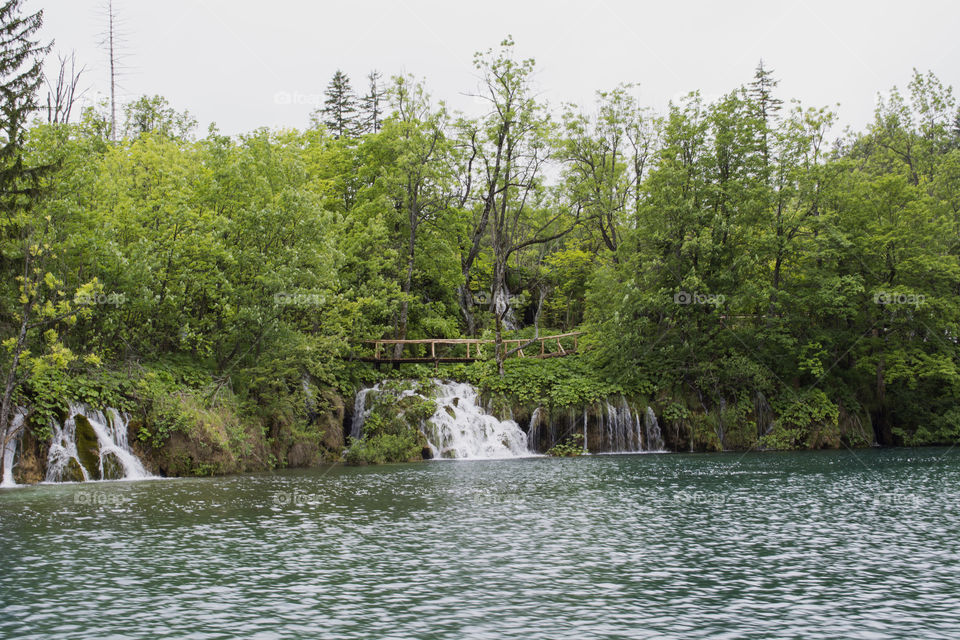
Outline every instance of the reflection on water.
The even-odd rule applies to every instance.
[[[958,451],[904,450],[770,454],[653,455],[435,463],[368,468],[335,468],[272,475],[38,486],[0,491],[0,637],[19,638],[681,638],[960,638],[960,535]]]

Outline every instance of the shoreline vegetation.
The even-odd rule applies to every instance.
[[[633,84],[599,92],[593,105],[548,105],[537,96],[533,60],[518,59],[510,39],[474,58],[486,111],[477,117],[451,112],[415,77],[371,77],[358,93],[340,71],[326,88],[327,101],[300,130],[258,130],[230,138],[212,127],[198,134],[194,118],[153,95],[126,104],[115,126],[106,103],[81,109],[42,99],[39,61],[46,52],[13,3],[6,3],[1,26],[25,47],[5,53],[5,145],[0,153],[0,334],[0,370],[4,383],[0,450],[18,441],[17,481],[41,480],[52,427],[72,403],[129,414],[129,443],[151,472],[167,475],[208,475],[316,465],[344,458],[356,391],[385,380],[445,379],[474,384],[493,414],[527,428],[538,408],[552,421],[571,411],[587,413],[614,397],[655,415],[669,451],[814,449],[882,445],[950,445],[960,442],[960,352],[960,113],[951,90],[930,73],[915,72],[905,89],[885,93],[868,128],[831,138],[836,114],[781,97],[773,71],[760,64],[745,84],[710,102],[694,91],[657,114],[637,103]],[[426,397],[385,403],[345,459],[355,464],[418,459],[424,447],[417,425],[432,414]],[[481,363],[378,368],[356,359],[364,340],[481,337],[495,342]],[[503,342],[582,330],[579,354],[552,359],[504,357]],[[583,446],[563,432],[552,445],[564,456]],[[29,411],[22,425],[13,418],[19,406]]]

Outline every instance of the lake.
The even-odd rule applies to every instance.
[[[363,468],[337,467],[264,475],[47,485],[0,490],[0,637],[9,638],[727,638],[960,638],[960,449],[889,449],[825,452],[621,455],[481,461],[451,461]]]

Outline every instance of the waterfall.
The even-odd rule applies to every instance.
[[[3,476],[0,482],[0,487],[11,487],[16,485],[13,475],[13,467],[15,463],[15,455],[19,436],[15,435],[6,442],[3,449]],[[23,425],[25,414],[22,410],[17,410],[14,415],[8,429],[8,435],[18,434]]]
[[[360,439],[362,436],[362,428],[364,423],[370,412],[366,408],[366,399],[368,394],[373,390],[378,389],[379,385],[377,386],[360,390],[356,395],[354,403],[354,408],[349,437],[353,439]]]
[[[46,481],[51,482],[59,482],[68,479],[83,481],[89,480],[89,473],[79,460],[75,434],[76,426],[74,412],[71,406],[69,415],[61,426],[55,419],[51,421],[52,438],[48,454],[47,464]],[[67,472],[71,473],[70,478],[66,477]],[[75,474],[79,472],[79,477]]]
[[[477,389],[468,384],[451,382],[435,381],[437,388],[435,399],[437,406],[436,412],[422,427],[434,458],[482,459],[522,457],[533,455],[527,446],[528,437],[514,420],[501,421],[485,412],[479,405]]]
[[[92,410],[83,405],[70,405],[67,418],[62,425],[55,421],[51,421],[52,439],[48,455],[46,482],[85,481],[92,479],[122,479],[131,480],[152,477],[129,447],[127,418],[114,409],[108,409],[106,414],[97,410]],[[78,418],[82,418],[83,422],[78,424]]]
[[[588,438],[587,426],[588,420],[588,416],[586,408],[584,408],[583,413],[583,423],[582,427],[583,431],[583,438],[582,449],[584,453],[588,453],[588,444],[587,446]]]
[[[541,407],[537,406],[532,413],[528,428],[527,436],[529,447],[536,448],[539,444],[539,422]]]
[[[645,428],[647,440],[647,450],[652,451],[659,451],[664,450],[664,444],[657,418],[652,408],[648,406],[646,410],[645,423]]]
[[[519,457],[533,455],[528,446],[528,437],[513,419],[502,421],[491,415],[481,406],[478,392],[471,384],[432,380],[436,390],[433,399],[437,406],[435,413],[421,425],[420,430],[426,438],[433,458],[482,459]],[[382,389],[380,384],[360,390],[355,397],[353,418],[349,437],[357,440],[363,436],[363,426],[373,410],[366,408],[368,394]],[[530,426],[531,435],[535,434],[541,411],[537,408],[531,417]],[[417,394],[413,389],[406,389],[397,394],[397,399]]]
[[[599,451],[614,452],[644,452],[644,439],[641,434],[639,414],[634,413],[626,399],[621,397],[618,402],[605,401],[597,407],[597,414],[598,422],[597,426],[600,447]]]

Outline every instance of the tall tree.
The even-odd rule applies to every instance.
[[[58,56],[59,64],[57,76],[54,81],[47,75],[46,82],[48,89],[46,107],[48,123],[53,124],[61,123],[66,124],[70,122],[74,105],[84,92],[79,90],[79,81],[86,67],[77,68],[75,51],[70,53],[69,57],[62,55]]]
[[[348,76],[342,70],[337,70],[327,87],[325,104],[321,110],[322,120],[328,129],[337,139],[354,137],[357,129],[357,101]]]
[[[397,77],[392,92],[395,114],[385,130],[394,138],[397,151],[394,176],[398,188],[400,208],[404,215],[404,226],[406,233],[406,262],[402,278],[402,297],[397,332],[397,339],[405,339],[408,328],[410,300],[420,229],[423,224],[436,222],[449,209],[454,200],[453,190],[448,188],[449,183],[446,156],[449,145],[445,133],[447,117],[445,109],[434,109],[422,85],[411,82],[408,78]],[[394,356],[399,358],[403,346],[398,344]]]
[[[597,114],[591,117],[579,111],[572,105],[563,113],[563,133],[559,142],[559,156],[565,164],[565,185],[572,203],[584,212],[600,235],[602,241],[615,259],[626,212],[636,207],[640,183],[652,149],[649,124],[625,85],[608,92],[598,92]]]
[[[773,69],[765,67],[762,58],[756,67],[753,81],[749,85],[748,94],[756,108],[757,114],[764,126],[760,131],[759,145],[765,160],[769,161],[769,155],[768,132],[772,121],[782,107],[782,100],[776,97],[773,92],[780,82],[773,75]]]
[[[383,115],[384,89],[381,83],[381,72],[374,70],[368,74],[368,93],[361,98],[360,104],[361,110],[359,128],[362,133],[378,133],[382,126]]]
[[[106,15],[107,26],[101,44],[108,56],[109,71],[110,103],[110,139],[116,142],[117,126],[117,78],[120,71],[120,42],[121,38],[120,31],[120,21],[114,9],[113,0],[107,0],[104,10]]]
[[[478,158],[482,167],[483,203],[484,216],[488,218],[493,262],[490,310],[494,317],[498,371],[503,375],[503,331],[516,328],[507,277],[509,259],[524,249],[560,238],[573,228],[563,208],[539,207],[543,200],[543,172],[551,154],[549,142],[552,124],[544,108],[535,99],[531,85],[534,61],[530,59],[519,61],[513,57],[513,41],[509,38],[502,42],[498,53],[491,50],[475,55],[475,66],[481,71],[483,80],[481,97],[492,107],[481,123],[480,135],[477,139]]]
[[[0,403],[0,452],[18,435],[11,429],[14,410],[14,395],[21,380],[21,361],[28,347],[30,331],[74,314],[75,310],[62,297],[57,278],[45,270],[45,263],[51,252],[49,243],[51,219],[36,221],[29,214],[41,194],[40,178],[51,169],[49,165],[27,164],[25,142],[28,118],[38,109],[37,92],[43,80],[42,61],[51,46],[39,44],[35,38],[43,22],[42,11],[23,16],[23,0],[9,0],[0,7],[0,130],[0,202],[4,263],[12,254],[16,257],[19,287],[11,291],[13,300],[4,300],[3,319],[15,335],[4,342],[3,367],[0,371],[3,381],[3,394]],[[0,478],[4,457],[0,454]]]

